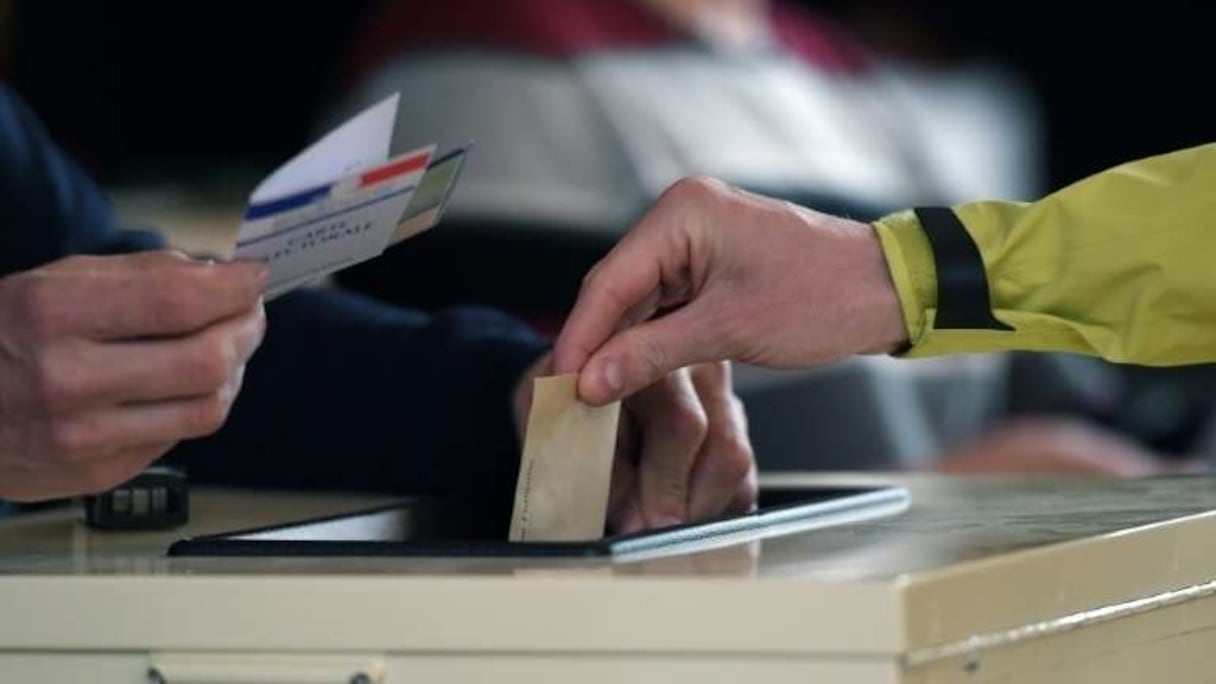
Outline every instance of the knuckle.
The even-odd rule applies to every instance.
[[[192,379],[197,388],[207,391],[215,391],[222,387],[230,378],[233,368],[233,355],[230,350],[230,346],[224,340],[211,336],[201,338],[192,352],[188,357],[183,369]]]
[[[729,362],[725,361],[716,361],[718,362],[700,363],[693,367],[691,371],[698,387],[703,387],[713,392],[729,392],[731,373]]]
[[[215,299],[215,288],[210,280],[205,280],[203,274],[208,270],[182,264],[174,266],[150,269],[137,272],[132,277],[139,279],[141,289],[151,292],[144,300],[148,316],[155,324],[175,330],[189,330],[201,327],[209,321],[209,316],[214,307],[209,303]]]
[[[187,433],[192,436],[199,436],[213,433],[223,425],[227,416],[229,403],[222,392],[216,392],[203,399],[197,401],[187,412],[184,426]]]
[[[731,414],[739,432],[746,440],[749,433],[749,420],[745,404],[740,398],[732,395],[730,400],[731,408]],[[750,450],[750,439],[747,441]]]
[[[94,426],[86,422],[72,421],[52,421],[47,430],[47,440],[52,451],[62,460],[73,461],[83,454],[95,448],[98,444],[98,432]]]
[[[704,442],[709,430],[708,420],[705,412],[686,403],[682,403],[671,413],[669,429],[674,437],[682,442],[698,444]]]
[[[243,360],[248,360],[264,342],[267,329],[267,320],[264,311],[259,307],[255,315],[252,332],[237,338],[241,343],[242,354]]]
[[[33,359],[34,391],[34,406],[46,415],[53,415],[69,408],[73,394],[72,381],[54,354],[45,349],[37,352]]]
[[[580,286],[580,298],[593,298],[597,301],[608,305],[616,309],[625,309],[633,303],[621,286],[610,277],[606,266],[602,262],[590,270],[584,277]]]
[[[738,418],[742,420],[746,418],[746,403],[737,395],[732,393],[729,399],[731,408]]]
[[[191,327],[197,317],[195,311],[197,307],[196,299],[187,289],[170,285],[156,288],[145,304],[148,318],[157,329],[185,329]]]
[[[732,481],[741,481],[748,477],[754,467],[754,452],[748,439],[740,433],[733,431],[721,439],[721,449],[718,461],[718,468],[724,479]]]
[[[736,494],[735,503],[742,509],[749,509],[755,505],[758,500],[759,494],[759,481],[754,469],[747,474],[745,478],[739,486]]]
[[[727,393],[726,402],[726,406],[723,419],[725,424],[730,424],[737,434],[745,438],[747,437],[749,429],[749,422],[746,404],[732,389]]]
[[[620,285],[611,281],[603,280],[593,284],[591,292],[597,297],[600,303],[610,307],[615,311],[626,312],[636,303],[636,299],[630,297],[629,293]]]
[[[689,176],[681,179],[672,184],[663,194],[670,197],[673,202],[692,201],[716,194],[724,184],[720,181],[709,176]]]
[[[257,300],[253,311],[256,327],[256,337],[259,341],[263,339],[266,332],[268,323],[265,309],[265,305],[261,299]]]

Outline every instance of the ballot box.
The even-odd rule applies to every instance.
[[[891,516],[649,559],[575,558],[178,558],[165,552],[180,537],[271,524],[386,504],[392,497],[197,490],[194,494],[188,528],[152,533],[93,531],[82,525],[77,509],[50,510],[0,522],[0,682],[201,683],[604,682],[827,682],[878,684],[944,682],[1175,682],[1216,682],[1216,479],[1178,476],[1133,481],[1024,478],[950,478],[926,475],[897,478],[912,496],[908,510]],[[886,478],[841,474],[766,478],[765,487],[890,482]]]

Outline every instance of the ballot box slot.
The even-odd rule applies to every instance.
[[[464,501],[417,497],[372,509],[272,526],[183,539],[169,547],[169,556],[275,556],[352,557],[359,556],[514,557],[608,557],[628,559],[697,551],[751,540],[858,522],[901,513],[910,505],[907,491],[900,487],[815,487],[762,489],[756,511],[626,535],[613,535],[587,541],[533,542],[507,542],[507,522],[502,512]]]

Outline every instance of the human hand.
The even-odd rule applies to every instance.
[[[210,434],[221,426],[240,387],[245,364],[262,339],[265,323],[260,297],[267,276],[264,264],[198,262],[175,253],[156,252],[107,257],[71,257],[0,279],[0,498],[28,501],[99,492],[126,481],[180,440]]]
[[[733,393],[729,363],[717,362],[674,371],[624,400],[609,497],[608,523],[612,530],[625,533],[708,518],[724,513],[746,511],[756,504],[757,476],[742,403]],[[522,435],[530,407],[533,378],[552,373],[552,359],[547,355],[531,367],[518,384],[514,398],[516,421]]]
[[[586,276],[579,297],[555,345],[555,366],[558,373],[581,371],[580,398],[597,405],[633,394],[679,368],[707,361],[729,359],[772,367],[798,367],[828,363],[854,354],[892,351],[906,338],[899,303],[873,227],[741,191],[714,180],[688,179],[671,186],[629,234]]]

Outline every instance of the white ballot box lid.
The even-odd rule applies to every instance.
[[[1216,635],[1216,478],[1192,477],[1128,480],[1016,478],[883,477],[842,474],[769,477],[765,486],[897,483],[911,490],[912,508],[897,516],[636,563],[608,559],[352,558],[168,558],[164,551],[175,539],[368,508],[394,499],[381,497],[201,490],[193,494],[190,526],[170,532],[120,533],[88,530],[76,510],[50,510],[0,522],[0,604],[11,619],[0,620],[0,652],[71,649],[127,651],[203,650],[422,653],[711,654],[715,657],[822,657],[883,660],[907,671],[947,667],[960,672],[978,652],[1017,649],[1059,638],[1072,655],[1130,638],[1145,642],[1182,632]],[[1165,610],[1169,620],[1135,619]]]

